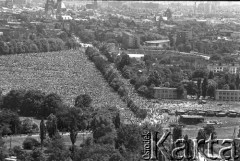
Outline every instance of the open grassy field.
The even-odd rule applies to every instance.
[[[98,106],[107,105],[117,105],[120,107],[126,107],[125,103],[122,102],[117,93],[116,93],[110,88],[108,84],[101,75],[101,73],[95,68],[94,64],[89,61],[83,52],[77,51],[63,51],[59,52],[44,53],[28,54],[24,54],[1,56],[0,59],[0,87],[3,91],[4,95],[12,89],[32,89],[41,90],[47,93],[54,92],[62,96],[62,98],[67,104],[72,105],[74,104],[74,100],[77,95],[87,93],[92,97],[93,101],[93,105]]]

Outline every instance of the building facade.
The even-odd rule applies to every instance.
[[[128,48],[138,48],[138,43],[140,46],[140,38],[137,36],[128,32],[123,32],[122,37],[123,47],[127,49]]]
[[[216,90],[215,97],[216,100],[223,101],[240,101],[240,90]]]
[[[157,98],[164,99],[175,99],[179,98],[177,96],[177,88],[173,88],[159,87],[154,87],[153,90],[154,94],[153,92],[154,98],[159,99]],[[184,97],[185,99],[187,95],[186,94],[186,90],[184,93]]]
[[[240,65],[238,64],[209,64],[211,65],[207,65],[207,69],[210,71],[213,71],[215,73],[226,71],[227,73],[227,71],[232,74],[238,74],[239,72]]]
[[[154,40],[152,41],[146,41],[144,46],[142,47],[145,49],[165,49],[169,47],[170,47],[170,40]]]

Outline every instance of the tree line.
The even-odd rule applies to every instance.
[[[108,60],[104,59],[104,58],[100,53],[98,49],[88,47],[85,53],[87,53],[86,54],[90,60],[94,62],[96,66],[100,71],[108,82],[111,87],[120,95],[123,101],[127,103],[127,105],[130,109],[135,115],[138,118],[144,119],[147,115],[147,111],[143,109],[140,109],[131,99],[128,95],[128,89],[126,85],[121,81],[120,76],[117,70],[114,66],[109,63]]]

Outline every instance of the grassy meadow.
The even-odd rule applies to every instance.
[[[44,92],[49,93],[54,92],[62,96],[63,101],[70,105],[74,105],[74,100],[77,95],[87,93],[92,97],[94,106],[111,105],[117,105],[120,107],[126,107],[125,103],[122,102],[117,93],[112,90],[104,79],[99,71],[95,68],[94,64],[87,59],[83,52],[77,51],[62,51],[58,52],[44,53],[24,54],[12,55],[0,56],[0,87],[3,91],[4,95],[12,89],[32,89],[41,90]]]

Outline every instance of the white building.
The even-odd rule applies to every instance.
[[[167,49],[165,48],[170,47],[170,40],[155,40],[151,41],[145,41],[143,48],[148,49]]]
[[[215,73],[226,71],[227,71],[232,74],[237,74],[239,71],[240,65],[238,64],[211,64],[207,66],[207,68],[209,71],[213,71]]]
[[[142,60],[144,56],[144,54],[128,54],[130,58],[134,58],[138,60]]]
[[[72,20],[73,18],[71,16],[67,15],[63,15],[61,16],[63,20]]]

